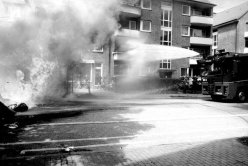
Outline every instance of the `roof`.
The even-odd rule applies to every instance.
[[[226,24],[237,21],[245,14],[248,12],[248,1],[244,3],[242,3],[242,4],[226,10],[222,12],[215,14],[214,19],[214,26],[219,26],[223,24]]]

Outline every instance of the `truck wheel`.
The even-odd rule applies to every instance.
[[[221,97],[216,95],[211,95],[212,100],[215,101],[220,101],[221,99]]]
[[[241,91],[240,89],[237,93],[237,98],[239,102],[245,102],[247,99],[247,95],[245,91],[241,89]]]

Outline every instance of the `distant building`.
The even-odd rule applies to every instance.
[[[215,14],[214,19],[214,34],[213,32],[214,37],[213,54],[217,50],[221,50],[225,49],[225,51],[232,52],[244,53],[248,53],[248,2],[246,2],[242,4],[219,13]]]
[[[154,64],[156,67],[152,69],[157,71],[161,78],[178,78],[182,76],[190,76],[199,75],[201,71],[196,61],[204,57],[211,55],[213,41],[212,37],[213,23],[213,8],[215,5],[205,0],[130,0],[122,0],[122,5],[119,22],[121,28],[115,38],[115,43],[113,55],[114,57],[114,76],[122,75],[128,66],[121,58],[122,53],[126,51],[125,40],[135,39],[143,39],[148,44],[153,44],[171,46],[175,46],[193,50],[200,53],[199,57],[188,59],[190,58],[175,60],[165,59]],[[151,67],[145,65],[142,75],[151,72]]]
[[[31,0],[1,0],[0,3],[0,25],[6,25],[10,24],[10,23],[15,21],[17,19],[21,19],[19,18],[25,19],[29,14],[29,13],[33,8]]]

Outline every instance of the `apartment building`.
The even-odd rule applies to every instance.
[[[130,40],[141,40],[148,44],[155,44],[160,45],[181,47],[194,50],[200,53],[199,57],[189,59],[189,58],[175,60],[165,59],[157,63],[153,62],[153,67],[148,66],[144,66],[142,75],[148,74],[152,72],[155,74],[159,74],[161,78],[178,78],[182,76],[191,76],[200,74],[200,68],[197,64],[197,60],[210,55],[213,42],[212,36],[213,24],[213,9],[214,5],[208,1],[198,0],[122,0],[122,6],[119,19],[120,29],[115,38],[114,44],[115,43],[113,55],[114,57],[114,76],[124,74],[125,70],[129,64],[122,60],[122,54],[129,49],[125,43]]]
[[[214,19],[214,32],[213,34],[214,38],[213,53],[217,51],[217,50],[221,50],[225,49],[225,51],[232,52],[244,53],[248,53],[248,2],[246,2],[242,4],[229,9],[219,13],[215,14]]]
[[[214,5],[208,1],[204,0],[121,0],[121,4],[118,22],[119,22],[119,28],[111,39],[99,47],[89,48],[89,52],[83,54],[81,61],[77,65],[78,71],[72,75],[74,75],[74,81],[89,81],[92,87],[100,85],[114,77],[124,75],[128,69],[130,64],[123,57],[126,51],[132,49],[132,45],[130,45],[129,41],[138,41],[142,40],[145,44],[150,44],[181,47],[199,52],[201,56],[194,58],[188,58],[175,60],[165,59],[146,64],[138,71],[136,73],[143,76],[150,75],[158,75],[162,78],[178,78],[182,76],[192,76],[200,74],[200,68],[197,64],[197,60],[207,56],[211,54],[213,41],[212,35],[213,25],[213,9]],[[18,9],[32,6],[31,0],[2,0],[0,6],[7,14],[8,18],[12,18],[19,17],[18,11],[26,11]]]
[[[24,18],[28,16],[29,12],[33,9],[32,2],[29,0],[1,0],[0,3],[0,25],[4,25],[2,26],[8,25],[15,21],[17,19]]]

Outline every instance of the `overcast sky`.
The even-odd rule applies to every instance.
[[[248,0],[210,0],[211,2],[217,5],[214,9],[214,13],[215,11],[216,13],[232,7],[235,6],[239,5],[240,4],[248,1]]]

